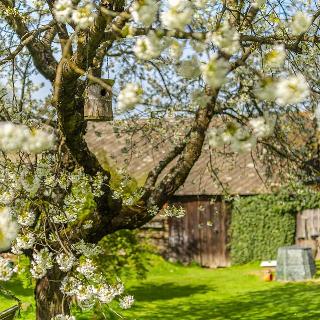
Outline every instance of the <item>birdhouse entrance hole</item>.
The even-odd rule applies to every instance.
[[[89,82],[86,88],[85,95],[84,118],[89,121],[109,121],[113,120],[112,101],[112,90],[111,90],[114,80],[106,79],[102,81],[104,81],[108,87],[108,88],[97,83]]]

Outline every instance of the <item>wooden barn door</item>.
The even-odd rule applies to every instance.
[[[205,267],[224,267],[230,265],[228,246],[228,227],[230,223],[230,211],[228,205],[221,201],[210,202],[210,199],[185,199],[175,202],[175,205],[183,207],[186,211],[185,217],[179,219],[173,218],[169,218],[169,240],[170,256],[175,260],[183,262],[190,262],[194,261]]]

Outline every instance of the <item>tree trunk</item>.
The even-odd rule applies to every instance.
[[[49,320],[55,316],[59,314],[66,314],[66,315],[70,313],[69,304],[69,299],[63,296],[62,292],[60,290],[61,281],[65,274],[59,270],[57,266],[55,266],[50,270],[49,270],[46,276],[41,279],[37,280],[35,289],[36,311],[36,320]]]

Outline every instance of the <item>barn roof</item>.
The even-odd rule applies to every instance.
[[[179,140],[184,132],[184,125],[180,124],[178,128],[172,129],[173,124],[169,122],[167,128],[159,127],[159,131],[155,132],[149,130],[148,126],[144,126],[135,132],[130,130],[121,133],[117,124],[109,122],[89,122],[86,138],[89,147],[97,156],[101,162],[107,160],[109,164],[126,169],[140,184],[146,179],[148,173],[164,156],[170,147],[170,143],[174,143],[174,140]],[[176,195],[219,195],[227,193],[234,195],[245,195],[266,193],[270,193],[272,188],[278,184],[279,178],[275,177],[268,177],[266,173],[266,166],[261,162],[257,156],[249,153],[241,154],[226,154],[226,152],[210,153],[207,143],[205,143],[201,156],[195,164],[184,184],[177,190]],[[169,131],[175,133],[169,137],[166,135]]]

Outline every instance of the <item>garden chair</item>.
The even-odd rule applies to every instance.
[[[0,293],[7,296],[11,298],[17,302],[17,304],[7,309],[0,312],[0,320],[13,320],[17,314],[17,313],[20,314],[21,302],[17,297],[8,290],[6,289],[1,285],[0,286]]]
[[[0,320],[12,320],[14,319],[17,312],[20,308],[20,306],[18,305],[16,305],[12,307],[8,309],[7,309],[4,311],[0,312]]]

